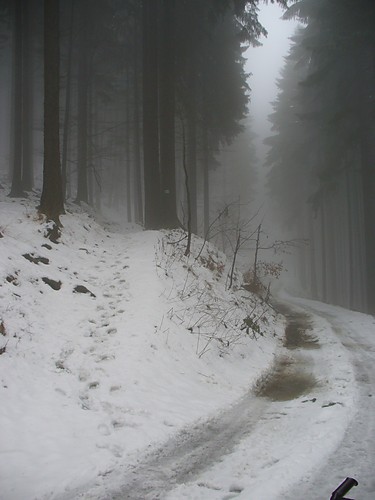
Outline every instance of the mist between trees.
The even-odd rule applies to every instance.
[[[205,237],[218,214],[238,199],[234,225],[240,213],[249,221],[255,213],[248,208],[256,193],[257,162],[251,128],[250,90],[243,51],[266,33],[258,19],[258,8],[266,2],[235,0],[0,0],[1,126],[0,146],[1,180],[11,184],[10,196],[23,197],[33,189],[41,193],[39,210],[58,226],[68,200],[90,205],[99,211],[114,211],[126,221],[143,225],[145,229],[182,228]],[[303,0],[296,2],[279,1],[289,15],[301,21],[279,82],[279,92],[271,118],[275,135],[268,139],[268,187],[287,241],[289,237],[310,241],[300,247],[296,275],[303,293],[315,298],[367,311],[375,312],[375,234],[375,142],[374,105],[375,3],[371,0]]]
[[[291,49],[278,83],[279,93],[274,105],[274,112],[270,117],[275,135],[265,141],[270,147],[267,162],[271,169],[268,180],[271,195],[279,207],[280,220],[289,227],[292,233],[309,240],[310,246],[300,247],[299,263],[297,273],[300,283],[307,294],[320,300],[375,313],[375,58],[375,3],[370,0],[353,1],[347,0],[303,0],[291,7],[286,15],[296,16],[304,22],[293,37]]]

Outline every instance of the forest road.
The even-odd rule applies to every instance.
[[[355,374],[358,391],[356,395],[356,413],[351,423],[347,429],[338,448],[325,461],[321,463],[319,469],[310,472],[284,496],[288,499],[301,498],[310,499],[329,499],[333,489],[341,483],[347,476],[355,478],[359,484],[350,491],[347,496],[361,500],[375,500],[375,336],[370,338],[353,325],[347,323],[338,316],[334,316],[326,312],[315,310],[311,306],[305,310],[324,318],[329,322],[343,345],[347,349]]]
[[[301,350],[320,349],[317,340],[309,335],[309,315],[302,313],[290,313],[284,308],[283,313],[288,315],[284,347],[271,370],[240,400],[213,418],[183,430],[157,449],[142,458],[136,463],[122,471],[121,480],[123,487],[115,492],[109,492],[105,499],[128,500],[152,500],[165,498],[178,485],[199,479],[200,475],[216,464],[224,457],[232,452],[240,442],[250,436],[255,428],[268,416],[273,414],[273,402],[287,402],[304,394],[309,394],[316,381],[312,374],[313,366],[309,366],[308,357],[304,356],[300,360]],[[232,485],[223,497],[230,498],[240,494],[241,490],[234,490]],[[202,482],[202,488],[210,487]]]
[[[158,448],[115,471],[117,488],[113,489],[111,474],[105,478],[101,494],[97,495],[94,491],[84,494],[85,500],[153,500],[180,497],[173,494],[181,486],[201,489],[202,493],[198,498],[205,498],[208,489],[217,490],[214,495],[222,500],[239,497],[248,499],[275,500],[293,500],[297,498],[328,500],[333,490],[348,476],[358,479],[359,485],[350,492],[349,496],[362,500],[375,500],[375,494],[375,346],[375,339],[370,338],[356,328],[355,322],[351,325],[345,320],[309,306],[297,307],[277,304],[277,308],[287,317],[284,346],[280,351],[271,370],[238,401],[212,418],[183,429]],[[317,462],[316,468],[307,460],[306,466],[293,475],[290,459],[294,444],[305,449],[306,418],[314,419],[314,408],[320,412],[331,404],[320,406],[326,390],[319,377],[325,352],[314,332],[314,324],[317,316],[332,328],[335,336],[345,351],[356,380],[356,413],[340,440],[339,436],[336,449]],[[263,487],[268,478],[275,474],[274,465],[291,478],[278,493],[252,496],[241,490],[240,483],[222,483],[205,479],[210,473],[227,460],[232,461],[231,457],[244,444],[250,453],[246,473],[254,484]],[[304,413],[297,427],[292,415]],[[190,498],[185,491],[184,498]],[[83,498],[79,495],[73,498]]]

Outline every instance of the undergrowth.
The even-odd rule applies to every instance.
[[[171,305],[168,316],[171,321],[177,324],[196,337],[196,354],[201,357],[214,346],[218,349],[221,356],[228,353],[230,349],[251,339],[255,340],[264,335],[267,323],[268,306],[253,294],[247,293],[242,289],[238,272],[234,276],[234,285],[230,290],[226,285],[230,265],[223,254],[208,242],[203,242],[199,237],[193,237],[190,255],[185,256],[185,233],[181,230],[166,232],[160,240],[156,253],[157,268],[170,285],[164,294]]]

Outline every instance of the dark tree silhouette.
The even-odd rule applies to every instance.
[[[51,220],[60,225],[59,216],[64,213],[62,181],[60,166],[59,133],[59,0],[44,0],[44,155],[43,178],[43,188],[40,202],[39,211],[46,215],[47,219]]]
[[[14,74],[13,78],[14,86],[12,96],[13,94],[13,169],[11,190],[9,194],[10,197],[21,197],[25,196],[22,183],[22,152],[23,148],[22,133],[22,92],[23,70],[22,58],[23,50],[23,35],[22,31],[23,23],[23,4],[22,0],[15,0],[13,4],[14,33],[13,64],[13,70]]]
[[[306,292],[318,299],[369,312],[375,312],[375,273],[373,264],[375,257],[374,221],[375,217],[375,101],[374,97],[375,79],[375,3],[369,0],[359,0],[354,11],[352,2],[337,0],[301,0],[290,8],[289,15],[300,17],[306,24],[296,37],[280,85],[280,94],[271,117],[276,135],[267,141],[272,146],[268,161],[272,168],[270,182],[273,194],[281,203],[284,220],[292,224],[299,237],[310,238],[310,249],[303,249],[299,269]]]

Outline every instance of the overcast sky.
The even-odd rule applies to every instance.
[[[266,223],[271,234],[276,232],[276,228],[272,227],[272,217],[269,208],[265,178],[268,170],[263,166],[268,148],[263,143],[264,138],[272,135],[270,123],[267,118],[273,109],[271,103],[277,96],[276,80],[280,75],[280,71],[284,64],[284,58],[288,53],[290,45],[290,39],[297,25],[296,21],[286,21],[281,18],[284,11],[279,5],[270,4],[260,6],[259,19],[268,32],[267,38],[261,38],[262,46],[248,49],[245,54],[247,58],[246,71],[252,74],[249,80],[251,92],[250,114],[252,118],[252,130],[257,136],[255,141],[257,156],[259,161],[258,170],[257,198],[254,205],[262,208],[263,225]]]
[[[279,6],[275,4],[269,4],[260,6],[259,19],[268,32],[268,37],[260,39],[263,45],[257,48],[249,48],[245,55],[248,59],[246,70],[252,73],[249,83],[252,90],[251,95],[251,100],[250,111],[253,118],[254,132],[263,138],[270,135],[270,125],[267,119],[268,115],[272,112],[270,102],[274,100],[277,94],[276,82],[283,64],[283,58],[287,55],[290,43],[289,38],[292,34],[296,26],[296,21],[285,21],[281,19],[284,10]]]

